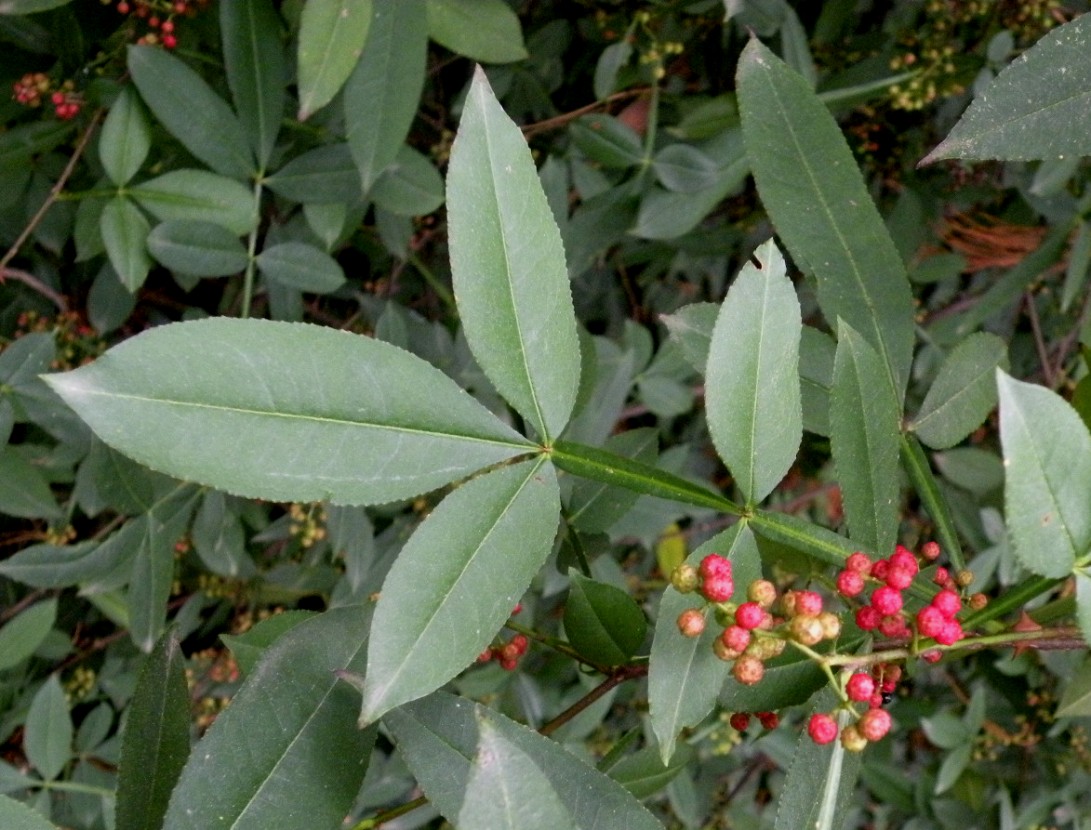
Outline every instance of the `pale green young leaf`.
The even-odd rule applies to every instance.
[[[287,241],[265,248],[256,258],[257,267],[268,278],[301,291],[320,293],[329,293],[338,289],[345,283],[345,275],[339,263],[328,254],[312,245],[303,242]]]
[[[17,801],[6,795],[0,795],[0,825],[7,830],[57,830],[56,826],[45,820],[39,812],[29,807],[21,801]]]
[[[944,158],[1021,160],[1048,159],[1091,155],[1091,39],[1091,16],[1084,14],[1050,32],[1001,72],[973,102],[949,134],[920,164],[925,164]]]
[[[171,220],[160,224],[153,229],[147,239],[148,250],[158,262],[175,272],[205,277],[229,276],[244,271],[249,260],[246,249],[236,235],[221,225],[199,220]]]
[[[882,357],[843,319],[838,328],[838,339],[830,401],[830,432],[831,448],[841,490],[845,515],[850,537],[858,546],[871,551],[891,551],[896,541],[899,516],[899,484],[898,479],[900,416],[894,398],[882,391],[887,373]]]
[[[0,671],[12,668],[31,656],[49,633],[56,619],[57,607],[57,599],[51,598],[23,610],[0,628]]]
[[[167,630],[160,639],[140,670],[122,734],[121,754],[118,769],[117,824],[127,830],[160,830],[172,790],[186,762],[190,748],[190,721],[189,696],[185,673],[185,661],[176,632]]]
[[[486,719],[496,732],[526,755],[548,780],[551,787],[569,811],[575,826],[581,830],[663,830],[662,825],[623,787],[567,751],[560,744],[525,727],[482,705],[442,692],[438,692],[422,700],[413,702],[387,713],[382,722],[393,736],[401,754],[432,804],[449,820],[457,820],[464,803],[466,790],[480,742],[479,723]]]
[[[451,155],[447,183],[448,212],[452,277],[467,340],[475,357],[496,388],[533,427],[542,441],[551,441],[564,429],[574,406],[580,371],[580,353],[568,276],[560,234],[544,194],[527,143],[494,96],[482,69],[475,72]]]
[[[100,160],[107,175],[114,184],[122,187],[137,173],[146,158],[151,144],[150,128],[141,103],[132,87],[125,87],[121,91],[103,122],[98,144]]]
[[[706,402],[709,430],[714,443],[748,503],[759,502],[769,494],[794,462],[802,436],[802,416],[799,368],[799,350],[802,325],[800,307],[780,253],[771,239],[754,252],[760,266],[747,262],[734,281],[722,305],[712,335],[706,372]]]
[[[48,781],[56,779],[62,772],[72,756],[73,727],[65,694],[56,674],[52,674],[35,693],[26,716],[23,744],[27,759],[43,778]]]
[[[217,318],[156,327],[115,347],[97,361],[72,373],[47,376],[50,384],[107,444],[151,468],[241,495],[284,501],[332,501],[336,503],[377,503],[413,496],[457,479],[487,465],[533,450],[533,445],[497,419],[432,365],[398,348],[374,339],[320,327],[264,321]]]
[[[490,643],[550,553],[558,522],[559,492],[553,467],[540,458],[491,471],[462,485],[441,502],[410,538],[387,575],[376,612],[366,672],[360,723],[369,724],[394,707],[429,694],[472,663]]]
[[[185,220],[208,222],[220,225],[238,236],[249,233],[258,223],[257,207],[251,190],[237,181],[207,171],[192,169],[181,169],[172,171],[127,189],[128,193],[147,211],[162,221]]]
[[[486,715],[478,718],[479,740],[466,785],[465,798],[456,823],[460,827],[488,828],[492,830],[529,830],[533,828],[547,828],[559,830],[577,830],[571,815],[546,775],[518,745],[508,739]]]
[[[130,292],[135,292],[144,282],[153,264],[146,248],[146,240],[151,227],[141,210],[126,197],[117,196],[107,201],[100,218],[100,230],[107,255],[121,281]]]
[[[1086,555],[1091,544],[1091,513],[1087,508],[1091,495],[1091,435],[1075,410],[1059,396],[1045,388],[1016,380],[998,369],[996,374],[1000,403],[1000,434],[1005,466],[1005,508],[1007,524],[1018,560],[1032,572],[1047,577],[1064,577],[1070,573],[1076,560]]]
[[[219,716],[190,756],[170,801],[163,830],[287,830],[340,827],[363,781],[376,731],[356,729],[357,694],[334,674],[340,670],[363,671],[372,605],[336,608],[301,623],[274,641],[233,699],[230,707]]]
[[[298,51],[299,120],[304,120],[331,100],[342,87],[362,54],[372,17],[372,0],[309,0],[303,7],[300,23]]]
[[[694,594],[682,594],[672,587],[666,587],[660,602],[650,656],[648,686],[651,726],[658,741],[661,758],[666,764],[675,753],[677,737],[682,729],[699,724],[712,710],[731,666],[715,656],[712,645],[722,628],[715,623],[712,606],[704,607],[706,628],[698,638],[685,638],[677,628],[677,618],[686,608],[702,607],[702,599]],[[745,523],[740,522],[704,543],[688,557],[687,562],[696,567],[705,556],[716,553],[731,560],[736,590],[733,601],[744,601],[747,584],[761,577],[761,562],[753,534]]]
[[[154,115],[187,150],[218,173],[232,178],[247,179],[255,172],[253,155],[242,127],[234,113],[223,99],[213,91],[199,75],[179,58],[157,46],[129,46],[128,51],[128,68],[142,98]]]
[[[433,40],[454,52],[477,61],[488,63],[507,63],[527,58],[520,22],[512,8],[502,0],[427,0],[428,33]]]
[[[267,164],[278,136],[285,107],[285,85],[288,71],[278,14],[271,0],[235,0],[219,4],[225,73],[238,117],[253,150],[260,168]]]
[[[981,424],[997,402],[995,369],[1007,367],[1007,347],[1003,340],[989,333],[977,332],[965,339],[948,354],[910,427],[926,445],[934,449],[947,449],[957,444]]]
[[[416,114],[425,79],[428,34],[425,0],[400,0],[396,3],[376,3],[363,54],[346,83],[342,97],[347,142],[360,177],[362,190],[366,193],[387,166],[394,162]]]
[[[914,334],[913,306],[907,275],[901,259],[866,188],[851,152],[833,117],[803,79],[754,38],[743,50],[737,74],[738,99],[748,157],[763,204],[793,259],[817,278],[818,300],[826,319],[833,325],[840,318],[852,326],[881,356],[884,369],[881,385],[899,407],[908,381]]]

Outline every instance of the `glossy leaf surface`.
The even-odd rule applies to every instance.
[[[430,365],[408,353],[377,340],[318,327],[265,321],[218,318],[158,327],[120,344],[90,366],[66,374],[49,376],[48,381],[105,442],[149,467],[242,495],[281,500],[374,503],[408,497],[442,485],[490,464],[524,453],[533,447]]]
[[[1000,404],[1000,433],[1005,465],[1005,503],[1007,524],[1019,561],[1032,572],[1048,577],[1062,577],[1070,573],[1076,560],[1083,557],[1091,544],[1091,513],[1086,509],[1091,496],[1091,436],[1076,412],[1059,396],[1045,388],[1016,380],[997,369]]]
[[[452,277],[467,339],[477,361],[498,390],[519,413],[531,423],[541,439],[549,442],[565,427],[574,405],[580,370],[580,355],[570,288],[561,239],[524,138],[499,105],[481,69],[476,70],[452,152],[447,181],[447,191]]]
[[[1091,16],[1084,14],[1049,33],[1002,71],[974,101],[945,139],[923,160],[922,164],[946,158],[1023,160],[1060,158],[1091,155],[1091,62],[1087,58],[1091,45]]]
[[[600,666],[617,666],[628,661],[644,641],[647,625],[643,612],[640,607],[627,593],[612,585],[586,578],[576,571],[569,569],[570,586],[564,617],[566,634],[569,641],[581,656]]]
[[[168,631],[161,638],[145,662],[138,677],[123,736],[118,778],[117,815],[118,825],[129,830],[160,830],[171,792],[186,762],[190,747],[189,697],[185,674],[185,661],[175,631]]]
[[[854,330],[842,320],[839,331],[830,401],[830,440],[850,536],[857,545],[883,555],[893,549],[897,534],[899,502],[898,474],[900,417],[893,398],[885,393],[884,382],[886,371],[881,356]]]
[[[419,527],[399,555],[386,578],[377,609],[363,690],[362,723],[371,723],[395,706],[427,695],[472,663],[491,641],[551,551],[559,514],[559,491],[552,466],[540,458],[500,468],[465,483],[446,498]]]
[[[334,674],[342,668],[362,672],[371,618],[371,605],[338,608],[301,623],[274,643],[234,698],[231,707],[221,714],[194,750],[171,799],[163,830],[231,828],[235,830],[291,830],[298,827],[339,829],[362,783],[376,730],[356,729],[357,694]]]
[[[569,753],[561,746],[492,710],[439,691],[425,699],[398,708],[384,716],[384,724],[393,735],[399,750],[430,800],[444,816],[456,821],[463,807],[465,789],[480,740],[479,722],[486,719],[495,730],[532,760],[548,780],[553,790],[568,809],[575,827],[581,830],[662,830],[662,825],[623,787]]]
[[[298,48],[299,120],[303,120],[328,103],[344,84],[363,51],[372,17],[372,0],[311,0],[302,7]]]
[[[755,252],[759,268],[747,261],[733,283],[721,308],[712,335],[705,378],[709,430],[716,447],[748,502],[759,502],[769,494],[794,462],[802,436],[802,415],[799,372],[799,348],[802,324],[799,304],[779,251],[770,239]]]
[[[758,41],[752,38],[742,53],[737,74],[738,98],[748,156],[762,202],[794,260],[817,277],[819,305],[832,326],[841,317],[881,354],[885,371],[882,385],[899,405],[908,379],[914,336],[912,299],[903,263],[866,189],[853,157],[835,121],[804,80]]]
[[[678,616],[687,608],[702,607],[702,598],[695,594],[683,594],[668,585],[660,602],[650,657],[648,690],[652,729],[658,740],[661,757],[666,764],[674,754],[677,737],[683,729],[698,724],[711,712],[731,667],[713,653],[713,642],[723,628],[716,624],[712,606],[703,608],[707,627],[698,638],[685,638],[677,627]],[[731,560],[735,589],[734,601],[743,601],[749,583],[761,577],[761,561],[752,531],[742,522],[704,543],[688,557],[687,562],[696,567],[707,554],[716,553]]]

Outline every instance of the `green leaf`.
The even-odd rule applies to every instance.
[[[633,129],[614,117],[606,114],[593,114],[580,117],[569,126],[570,136],[578,148],[589,160],[608,168],[625,168],[640,164],[644,157],[644,150],[640,137]]]
[[[560,235],[540,183],[523,135],[502,110],[480,68],[475,73],[451,155],[447,183],[452,277],[467,340],[478,362],[495,387],[534,428],[543,441],[550,442],[567,424],[575,402],[580,370],[580,354],[569,282]]]
[[[148,250],[158,262],[176,272],[205,277],[227,276],[241,272],[245,269],[249,259],[246,249],[234,233],[221,225],[198,220],[172,220],[160,224],[153,229],[147,239]]]
[[[480,743],[479,724],[485,721],[508,742],[526,755],[549,781],[552,789],[569,810],[575,826],[583,830],[662,830],[662,825],[630,794],[618,784],[564,749],[561,745],[483,706],[439,691],[428,697],[393,710],[384,717],[384,724],[393,736],[402,755],[431,803],[449,820],[457,820],[463,807],[466,791]],[[460,825],[484,829],[487,825]],[[527,828],[542,826],[530,823]]]
[[[44,819],[40,813],[30,808],[23,803],[15,800],[5,795],[0,795],[0,825],[7,830],[58,830],[55,826]],[[17,0],[6,0],[8,6],[19,1]],[[0,13],[3,13],[4,4],[0,2]],[[68,1],[62,0],[62,4]]]
[[[1059,396],[1045,388],[1015,380],[998,368],[997,376],[1000,404],[1000,434],[1005,466],[1005,514],[1017,558],[1031,572],[1047,577],[1064,577],[1070,572],[1076,560],[1086,555],[1091,544],[1091,513],[1086,509],[1091,493],[1091,436],[1076,412]]]
[[[917,433],[922,442],[935,449],[947,449],[957,444],[981,424],[995,406],[997,401],[995,369],[1007,369],[1007,347],[1003,340],[991,334],[980,332],[971,335],[952,350],[946,358],[910,428]]]
[[[947,500],[932,471],[928,458],[916,437],[908,433],[903,433],[900,437],[900,454],[903,465],[913,486],[934,524],[936,538],[951,565],[951,569],[957,572],[965,568],[966,564],[959,537]]]
[[[897,535],[899,516],[899,488],[898,473],[900,417],[894,398],[881,392],[887,373],[881,356],[843,319],[838,327],[838,339],[830,401],[830,440],[850,536],[855,544],[867,550],[878,552],[893,550]]]
[[[679,143],[668,145],[656,153],[652,161],[652,166],[658,179],[668,190],[685,193],[693,193],[708,187],[710,181],[718,172],[718,166],[714,160],[695,147]]]
[[[219,5],[225,72],[239,121],[255,154],[259,168],[265,168],[272,153],[280,128],[285,106],[285,83],[287,68],[279,18],[271,0],[236,0]]]
[[[238,514],[228,506],[228,497],[218,491],[208,491],[204,495],[191,529],[191,539],[195,550],[203,563],[213,572],[233,579],[254,577],[256,569],[246,550],[245,534]]]
[[[179,59],[162,48],[150,46],[129,46],[128,51],[128,68],[143,99],[156,117],[166,128],[194,156],[222,175],[239,179],[249,179],[255,171],[252,151],[240,122],[225,101],[204,82],[200,76]]]
[[[150,128],[140,100],[131,87],[125,87],[120,92],[103,123],[98,144],[99,156],[106,174],[115,185],[123,186],[137,173],[147,156],[151,142]]]
[[[49,633],[56,619],[57,601],[54,597],[24,609],[0,629],[0,671],[12,668],[31,656]]]
[[[261,658],[272,644],[288,631],[316,615],[315,611],[291,610],[278,613],[259,622],[243,634],[237,635],[224,634],[219,637],[231,651],[239,667],[240,672],[244,677],[250,675]]]
[[[52,781],[60,775],[72,755],[73,728],[65,695],[56,674],[51,674],[34,695],[26,716],[23,744],[27,759],[45,780]]]
[[[682,729],[699,724],[711,711],[731,666],[714,655],[712,645],[722,629],[715,622],[712,605],[704,606],[700,597],[680,593],[670,585],[665,590],[659,606],[650,656],[648,686],[651,726],[659,744],[660,756],[665,764],[675,755],[677,737]],[[736,591],[734,599],[742,600],[750,582],[761,577],[761,562],[752,532],[745,523],[741,522],[704,543],[688,557],[687,562],[696,567],[707,554],[716,553],[732,561]],[[703,606],[707,626],[698,638],[686,638],[678,631],[677,618],[685,609]]]
[[[814,743],[806,732],[802,729],[783,787],[776,814],[775,830],[799,830],[804,827],[819,830],[833,830],[844,827],[845,813],[855,791],[855,784],[863,757],[862,753],[846,753],[839,740],[823,746]],[[815,711],[829,711],[836,702],[832,691],[827,690],[816,698],[818,702]]]
[[[764,500],[793,464],[802,438],[802,415],[799,372],[799,348],[802,325],[800,307],[780,253],[771,239],[756,250],[759,268],[747,261],[734,281],[722,305],[711,339],[706,375],[706,401],[709,429],[719,455],[725,462],[748,503]]]
[[[410,538],[387,575],[377,607],[364,685],[360,722],[367,725],[396,706],[430,693],[472,663],[491,641],[551,551],[558,521],[559,493],[553,467],[540,458],[498,469],[467,482],[444,499]]]
[[[281,243],[265,248],[256,258],[256,265],[266,277],[301,291],[320,293],[329,293],[338,289],[345,283],[345,275],[340,265],[329,255],[310,244],[290,241]]]
[[[156,327],[115,347],[95,363],[71,373],[48,376],[49,383],[107,444],[152,468],[238,494],[282,501],[332,501],[336,503],[375,503],[410,497],[458,479],[480,468],[534,449],[532,445],[496,418],[434,367],[407,352],[373,339],[314,326],[254,320],[217,318]]]
[[[412,217],[426,215],[436,210],[444,201],[443,181],[435,167],[426,156],[404,144],[398,151],[395,161],[387,167],[374,183],[369,194],[378,207],[395,215]]]
[[[146,248],[146,241],[151,227],[141,210],[127,198],[118,196],[111,199],[105,204],[100,220],[100,230],[108,258],[122,282],[130,292],[135,292],[144,282],[153,264]]]
[[[42,472],[9,446],[0,448],[0,512],[16,517],[57,520],[64,516],[58,505]]]
[[[637,798],[643,800],[661,791],[680,774],[696,759],[697,753],[689,744],[682,744],[669,764],[662,762],[657,746],[649,745],[629,755],[624,756],[605,769],[600,762],[600,768]]]
[[[247,234],[257,226],[258,218],[253,192],[239,182],[203,170],[184,169],[175,170],[126,190],[139,204],[161,221],[188,220],[208,222],[220,225],[239,236]]]
[[[401,0],[397,3],[380,3],[376,5],[363,55],[345,84],[342,103],[344,114],[347,143],[360,176],[363,191],[368,191],[385,168],[394,162],[416,114],[425,79],[428,34],[425,0]]]
[[[570,473],[614,486],[628,488],[638,493],[736,514],[742,513],[739,506],[702,486],[660,469],[599,448],[560,440],[553,447],[550,456],[558,468]]]
[[[265,181],[266,185],[277,194],[289,200],[304,203],[354,202],[362,196],[360,180],[348,144],[336,143],[319,147],[297,156]]]
[[[727,676],[717,699],[724,710],[737,712],[774,711],[803,704],[829,681],[816,663],[790,647],[783,654],[766,662],[765,669],[761,682],[755,685],[743,685],[732,676]]]
[[[1091,659],[1085,657],[1073,677],[1068,681],[1054,714],[1056,718],[1069,717],[1085,717],[1091,715]]]
[[[44,588],[66,587],[97,579],[115,570],[125,557],[126,551],[113,546],[91,542],[85,542],[70,546],[60,546],[45,544],[34,545],[23,549],[0,563],[0,574],[33,587]]]
[[[429,35],[436,42],[456,53],[480,62],[491,63],[506,63],[526,59],[527,54],[518,17],[509,5],[501,0],[427,0],[427,18]]]
[[[672,314],[661,315],[660,320],[666,325],[671,340],[679,344],[688,363],[697,371],[703,374],[707,367],[712,332],[720,311],[720,305],[708,302],[699,302],[684,306]]]
[[[372,0],[309,0],[303,7],[300,23],[298,54],[299,120],[303,121],[330,101],[344,84],[361,56],[367,37],[372,17]]]
[[[908,379],[914,338],[912,297],[902,261],[867,190],[852,155],[835,121],[804,80],[758,41],[752,38],[742,53],[737,74],[738,96],[747,152],[762,201],[786,247],[799,265],[817,277],[819,303],[827,320],[834,325],[839,318],[851,325],[881,355],[884,374],[881,387],[900,405]]]
[[[586,533],[600,533],[608,530],[630,510],[639,497],[638,493],[629,489],[610,486],[601,482],[582,479],[574,482],[569,503],[571,507],[566,519],[572,526]],[[650,428],[639,428],[608,437],[604,447],[608,451],[635,459],[643,464],[654,464],[657,455],[658,431]]]
[[[192,753],[171,799],[163,830],[218,830],[272,830],[276,828],[339,828],[362,784],[376,730],[356,729],[357,695],[337,678],[335,672],[344,669],[359,671],[363,669],[372,605],[337,608],[298,625],[275,642],[235,696],[230,707],[220,715]]]
[[[802,553],[815,561],[838,568],[844,567],[844,560],[860,547],[844,537],[827,529],[791,514],[759,510],[749,518],[749,522],[758,536],[776,544]]]
[[[458,827],[476,827],[494,830],[525,830],[538,827],[562,830],[577,830],[570,814],[548,778],[529,756],[518,745],[511,741],[486,717],[478,717],[479,736],[476,754],[466,784],[465,798],[457,820]]]
[[[1083,15],[1051,31],[999,74],[973,102],[946,138],[922,160],[921,165],[945,158],[1023,160],[1060,158],[1091,155],[1091,62],[1087,58],[1091,45],[1091,17]]]
[[[1076,586],[1076,599],[1077,623],[1085,642],[1091,642],[1091,576],[1085,568],[1076,568],[1074,575]]]
[[[621,665],[627,662],[643,643],[647,628],[645,616],[639,605],[625,592],[612,585],[586,578],[573,569],[569,569],[570,587],[564,615],[565,635],[579,654],[594,664],[605,667]]]
[[[171,793],[186,762],[190,748],[190,705],[185,673],[185,661],[176,632],[170,629],[160,639],[140,670],[132,700],[127,710],[118,769],[117,824],[127,830],[160,830]]]

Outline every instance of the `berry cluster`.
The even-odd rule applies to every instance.
[[[485,649],[478,657],[478,663],[487,663],[494,659],[498,661],[503,669],[511,671],[517,667],[519,658],[526,654],[529,646],[528,638],[521,634],[516,634],[506,643],[495,645]]]
[[[717,554],[708,554],[697,568],[682,564],[672,575],[672,585],[682,593],[699,592],[707,602],[714,605],[716,620],[725,627],[713,644],[713,650],[720,659],[733,663],[732,674],[741,684],[754,685],[763,678],[765,662],[783,652],[789,640],[808,647],[839,636],[842,623],[837,615],[824,610],[822,597],[814,591],[794,590],[779,596],[776,587],[768,580],[756,580],[748,586],[746,601],[736,605],[730,601],[735,591],[730,561]],[[688,608],[679,615],[677,623],[682,634],[689,637],[699,636],[705,629],[705,612],[699,608]],[[775,605],[780,613],[776,616],[771,612]]]
[[[766,711],[753,713],[745,712],[737,712],[731,715],[729,722],[732,727],[739,732],[745,731],[749,726],[752,715],[756,718],[763,728],[767,730],[775,730],[779,724],[779,717],[776,712]]]
[[[70,120],[78,115],[83,104],[82,98],[75,90],[74,83],[70,80],[63,83],[59,88],[55,88],[52,79],[42,72],[36,72],[25,74],[13,84],[13,97],[18,103],[30,107],[40,107],[45,95],[52,105],[56,116],[62,120]]]
[[[900,667],[877,663],[870,672],[856,671],[850,674],[844,684],[843,694],[846,700],[839,709],[832,712],[813,714],[808,722],[808,734],[814,742],[821,745],[831,743],[840,735],[841,744],[847,751],[858,752],[863,750],[868,743],[881,740],[892,728],[892,719],[889,713],[882,707],[892,694],[901,675]],[[855,721],[840,729],[837,716],[839,711],[847,712]],[[854,707],[853,703],[865,703],[866,707],[861,713]]]
[[[118,13],[142,22],[148,29],[136,42],[141,45],[160,45],[169,50],[175,48],[178,44],[176,32],[176,17],[194,17],[199,9],[208,5],[208,0],[120,0],[115,4]],[[104,4],[109,4],[112,0],[103,0]]]

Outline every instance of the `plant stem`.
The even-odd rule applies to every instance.
[[[543,735],[548,736],[581,713],[612,689],[628,680],[643,676],[647,673],[647,666],[626,666],[618,669],[601,683],[563,712],[540,728],[538,732]]]
[[[240,316],[245,319],[250,316],[252,298],[253,292],[255,263],[258,234],[260,223],[256,222],[248,237],[248,258],[244,276],[243,294],[241,304]],[[254,204],[255,214],[259,214],[263,187],[260,173],[254,184]]]

